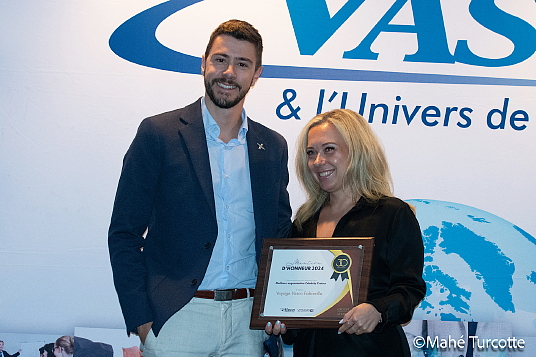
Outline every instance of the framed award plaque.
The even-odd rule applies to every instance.
[[[374,239],[370,237],[351,237],[347,238],[288,238],[264,240],[250,325],[254,329],[263,329],[268,321],[274,322],[279,319],[289,328],[338,328],[340,319],[353,307],[366,300],[367,296],[374,243]]]

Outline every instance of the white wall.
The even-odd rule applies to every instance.
[[[95,1],[59,0],[23,2],[7,0],[0,2],[0,285],[4,291],[0,311],[0,332],[71,334],[75,326],[123,328],[123,321],[113,286],[107,251],[107,230],[122,158],[141,120],[147,116],[184,106],[203,94],[201,76],[160,70],[131,63],[113,53],[107,43],[113,31],[126,20],[160,2],[152,0],[120,1]],[[314,56],[300,55],[285,1],[203,1],[174,14],[160,25],[157,39],[174,50],[200,57],[213,27],[230,18],[241,18],[254,24],[265,38],[265,64],[414,73],[428,73],[533,80],[529,86],[479,85],[302,79],[262,78],[246,100],[247,115],[282,133],[289,142],[291,159],[298,129],[315,114],[321,88],[328,96],[335,91],[339,93],[333,103],[324,105],[324,111],[338,106],[343,92],[347,93],[347,108],[358,110],[362,93],[368,93],[367,103],[387,103],[392,111],[395,105],[424,106],[471,108],[472,125],[464,129],[455,125],[427,127],[418,117],[410,124],[381,124],[378,118],[371,124],[381,138],[389,158],[395,182],[396,194],[403,199],[420,198],[457,202],[496,214],[536,237],[535,203],[536,151],[535,55],[518,64],[494,68],[462,64],[406,63],[402,58],[418,49],[414,33],[382,33],[372,49],[380,53],[378,60],[342,59],[342,53],[355,47],[394,1],[366,2]],[[508,56],[513,47],[511,41],[477,24],[467,11],[468,1],[444,2],[444,15],[451,52],[459,39],[469,38],[470,48],[484,57]],[[529,116],[525,130],[489,129],[485,117],[492,108],[502,108],[504,98],[510,98],[509,113],[521,109]],[[536,26],[536,6],[533,0],[496,2],[507,12]],[[298,95],[292,104],[301,107],[298,119],[281,120],[275,113],[286,89],[294,89]],[[294,210],[304,201],[291,167],[292,177],[290,191]],[[406,5],[395,20],[412,24],[411,6]],[[327,2],[334,12],[343,3],[334,0]]]

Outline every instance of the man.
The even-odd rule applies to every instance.
[[[7,352],[3,351],[4,345],[4,341],[0,341],[0,357],[16,357],[20,355],[21,349],[16,353],[12,355],[8,354]]]
[[[283,136],[247,118],[243,107],[246,94],[261,75],[262,39],[256,29],[246,22],[231,20],[220,25],[212,34],[202,59],[202,69],[206,96],[184,108],[145,119],[125,156],[116,196],[109,232],[109,245],[114,281],[128,330],[139,335],[145,356],[262,356],[262,342],[266,337],[263,332],[248,329],[262,239],[270,237],[285,237],[289,228],[291,211],[288,194],[287,146]]]

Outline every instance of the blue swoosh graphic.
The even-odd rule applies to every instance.
[[[153,68],[188,74],[200,74],[201,58],[175,51],[161,44],[156,38],[155,34],[158,27],[164,20],[176,12],[204,0],[169,0],[146,10],[134,16],[119,26],[112,34],[109,41],[109,46],[114,53],[125,60],[141,65]],[[454,84],[493,85],[518,86],[536,86],[536,80],[452,75],[361,70],[270,65],[264,65],[262,77],[267,78],[301,79],[355,81]]]

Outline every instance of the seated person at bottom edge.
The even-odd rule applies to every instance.
[[[40,357],[53,357],[54,355],[54,343],[49,343],[47,344],[46,344],[40,348],[39,347]]]
[[[267,333],[281,334],[285,344],[293,344],[294,357],[310,356],[335,357],[353,356],[371,357],[376,356],[387,357],[410,356],[408,343],[400,325],[411,320],[414,309],[425,296],[426,286],[422,278],[424,259],[423,244],[419,225],[411,206],[391,194],[391,178],[384,152],[377,138],[364,118],[351,110],[341,109],[317,115],[302,130],[298,140],[296,162],[297,176],[307,193],[307,200],[298,210],[292,229],[292,237],[374,237],[375,241],[367,301],[351,309],[341,320],[339,329],[287,329],[284,322],[268,323],[265,329]]]
[[[3,350],[4,346],[4,341],[1,341],[0,339],[0,357],[16,357],[20,355],[21,349],[19,349],[19,351],[12,355],[8,354],[7,352]]]
[[[54,345],[54,356],[57,357],[72,357],[74,353],[74,337],[66,335],[57,339]]]

